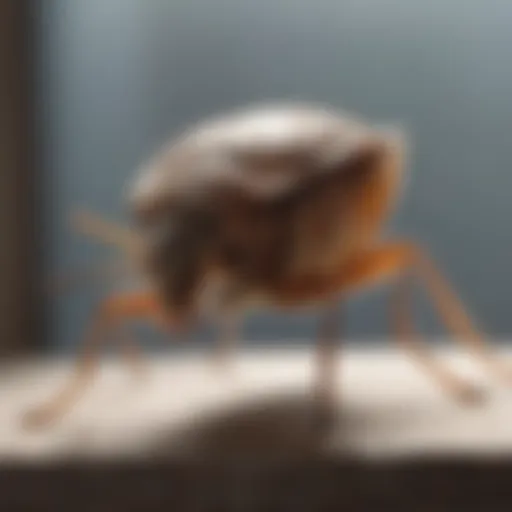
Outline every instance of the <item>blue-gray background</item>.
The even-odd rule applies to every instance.
[[[400,121],[410,129],[413,142],[411,172],[407,193],[391,225],[396,230],[422,240],[449,275],[453,284],[490,334],[502,338],[512,332],[512,312],[510,308],[512,231],[509,227],[512,217],[512,145],[512,2],[505,0],[204,0],[40,0],[37,12],[39,126],[44,144],[44,158],[41,168],[46,177],[45,243],[49,273],[104,258],[113,253],[69,234],[64,218],[78,204],[125,221],[123,186],[141,161],[166,138],[193,120],[233,106],[269,99],[293,99],[325,102],[359,112],[379,121]],[[51,303],[53,331],[49,345],[68,349],[80,336],[95,300],[110,287],[100,285]],[[351,338],[378,339],[388,334],[383,290],[349,303],[345,324]],[[313,334],[315,315],[276,316],[266,314],[251,318],[244,331],[247,339],[298,339]],[[431,334],[438,333],[438,325],[421,302],[420,324]]]

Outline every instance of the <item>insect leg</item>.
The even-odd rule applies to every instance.
[[[336,392],[338,376],[338,351],[337,351],[339,339],[339,320],[337,302],[332,301],[327,303],[322,315],[318,332],[316,356],[317,361],[316,366],[317,372],[314,393],[315,402],[318,406],[319,410],[319,418],[322,423],[330,419],[335,408],[336,400]]]
[[[458,335],[454,338],[458,343],[468,347],[476,358],[494,375],[510,383],[512,379],[512,371],[497,358],[485,338],[475,327],[470,316],[465,310],[461,302],[452,290],[446,279],[424,252],[417,249],[414,253],[414,266],[437,307],[438,312],[447,327]]]
[[[345,264],[336,275],[324,276],[304,276],[286,283],[282,283],[277,291],[284,303],[311,299],[316,300],[331,297],[341,293],[345,295],[364,287],[374,285],[379,281],[388,278],[402,277],[416,262],[417,249],[408,242],[394,242],[380,245],[353,259],[349,264]],[[404,306],[409,302],[399,299],[397,311],[401,314],[395,314],[395,319],[400,318],[397,322],[398,330],[398,341],[402,347],[423,370],[427,372],[445,391],[456,398],[463,400],[475,399],[481,396],[480,390],[472,384],[465,381],[448,370],[434,358],[417,337],[411,337],[410,323],[404,321],[408,316]]]
[[[411,276],[404,272],[398,276],[398,280],[395,288],[391,305],[391,320],[397,336],[397,341],[413,360],[436,380],[444,390],[462,402],[467,403],[478,402],[485,397],[480,387],[467,382],[456,376],[434,360],[421,341],[419,334],[414,330],[410,308],[412,300],[411,293]]]
[[[212,358],[214,367],[221,372],[229,371],[232,367],[234,353],[238,338],[240,335],[240,318],[236,313],[228,312],[220,316],[220,321],[218,327],[218,337],[214,344]]]
[[[145,293],[131,293],[114,295],[104,300],[99,307],[98,311],[94,314],[82,346],[82,351],[76,362],[76,367],[69,382],[51,399],[41,406],[29,411],[23,418],[24,425],[28,427],[42,427],[57,420],[67,412],[86,390],[94,378],[99,367],[100,348],[107,340],[106,333],[126,318],[149,316],[154,315],[157,310],[157,305],[152,295]]]
[[[76,231],[84,235],[95,238],[115,247],[122,249],[129,254],[133,254],[133,251],[137,248],[138,240],[136,234],[129,229],[118,224],[107,220],[101,216],[87,211],[75,211],[71,218],[71,225]]]

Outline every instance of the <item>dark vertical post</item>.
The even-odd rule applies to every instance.
[[[41,338],[42,312],[40,297],[38,230],[36,224],[38,212],[35,164],[33,131],[34,127],[33,109],[34,97],[32,12],[30,0],[1,0],[0,5],[0,234],[0,355],[4,356],[34,348]]]

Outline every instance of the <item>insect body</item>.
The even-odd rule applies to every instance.
[[[324,311],[319,333],[317,376],[315,390],[319,405],[331,408],[335,394],[337,323],[337,304],[354,291],[387,278],[395,281],[397,291],[392,312],[398,341],[420,366],[439,382],[445,391],[458,399],[473,400],[480,397],[479,389],[453,374],[433,358],[416,337],[409,320],[407,291],[412,277],[418,277],[426,287],[446,325],[456,333],[456,340],[466,345],[494,373],[508,380],[508,370],[494,357],[452,290],[423,250],[410,240],[384,240],[380,234],[400,191],[405,165],[405,140],[394,131],[377,127],[330,109],[299,105],[258,108],[241,111],[202,123],[167,145],[145,166],[133,184],[129,200],[135,223],[136,238],[117,240],[133,249],[150,285],[148,293],[122,297],[104,305],[101,321],[111,321],[128,311],[150,313],[163,324],[189,326],[201,314],[217,322],[242,314],[256,304],[286,309],[313,303]]]
[[[396,304],[405,304],[408,276],[417,276],[427,288],[445,322],[493,373],[509,380],[509,372],[490,352],[457,298],[425,252],[410,240],[384,240],[380,234],[399,193],[405,166],[405,140],[393,130],[384,129],[327,108],[299,105],[279,105],[240,111],[199,124],[163,149],[140,174],[132,189],[131,204],[142,237],[146,268],[168,317],[180,322],[191,321],[203,308],[202,295],[214,281],[221,279],[224,286],[214,299],[215,314],[248,308],[255,299],[275,307],[292,307],[312,303],[320,305],[326,311],[320,346],[318,393],[323,403],[331,403],[334,392],[334,341],[337,337],[332,305],[358,288],[372,285],[384,278],[396,278],[399,292]],[[410,333],[410,324],[399,308],[394,314],[404,348],[452,394],[460,398],[473,399],[478,396],[475,388],[456,377],[435,362]]]

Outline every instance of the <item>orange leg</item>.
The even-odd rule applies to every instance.
[[[404,272],[399,278],[394,295],[394,300],[391,305],[391,319],[397,335],[397,341],[416,363],[420,367],[434,378],[445,391],[456,399],[466,403],[478,403],[485,396],[480,388],[463,380],[449,371],[435,359],[422,343],[411,322],[412,318],[409,305],[412,299],[410,295],[411,276]]]
[[[220,373],[224,373],[231,369],[233,361],[233,353],[236,345],[237,339],[240,333],[239,328],[240,318],[236,312],[227,312],[218,319],[219,326],[218,333],[218,338],[215,342],[212,357],[215,368],[219,370]]]
[[[93,317],[90,327],[82,347],[82,352],[77,361],[77,367],[74,372],[72,380],[52,399],[42,406],[30,411],[24,418],[25,426],[43,426],[54,421],[67,412],[88,387],[95,375],[99,365],[100,348],[107,340],[106,334],[121,324],[125,320],[131,318],[148,318],[160,322],[162,317],[158,303],[152,294],[145,292],[136,292],[132,293],[119,294],[109,297],[102,302],[97,312]],[[126,354],[132,363],[136,365],[138,356],[133,350],[134,346],[129,346],[130,351]]]
[[[339,321],[338,314],[339,310],[337,302],[332,301],[327,303],[323,315],[320,320],[317,348],[316,353],[317,363],[316,367],[317,371],[314,393],[315,402],[318,406],[318,415],[317,419],[321,422],[317,425],[322,428],[329,424],[335,410],[336,398],[335,391],[337,387],[338,367],[338,361],[337,354],[339,335]]]
[[[380,245],[356,258],[348,264],[343,266],[336,275],[322,276],[305,276],[282,283],[275,291],[281,303],[286,304],[311,300],[331,300],[336,295],[349,293],[365,286],[372,285],[379,280],[392,277],[406,278],[406,272],[410,270],[421,278],[446,325],[457,334],[457,341],[468,346],[481,361],[501,376],[509,374],[505,368],[492,356],[488,347],[483,338],[472,325],[470,318],[445,280],[421,250],[413,244],[406,242],[394,242]],[[459,398],[475,398],[479,396],[475,388],[449,372],[433,359],[417,340],[410,337],[410,325],[404,320],[407,316],[404,308],[407,304],[403,296],[397,296],[398,300],[395,319],[400,334],[399,338],[400,342],[410,355],[442,385],[445,390]]]

